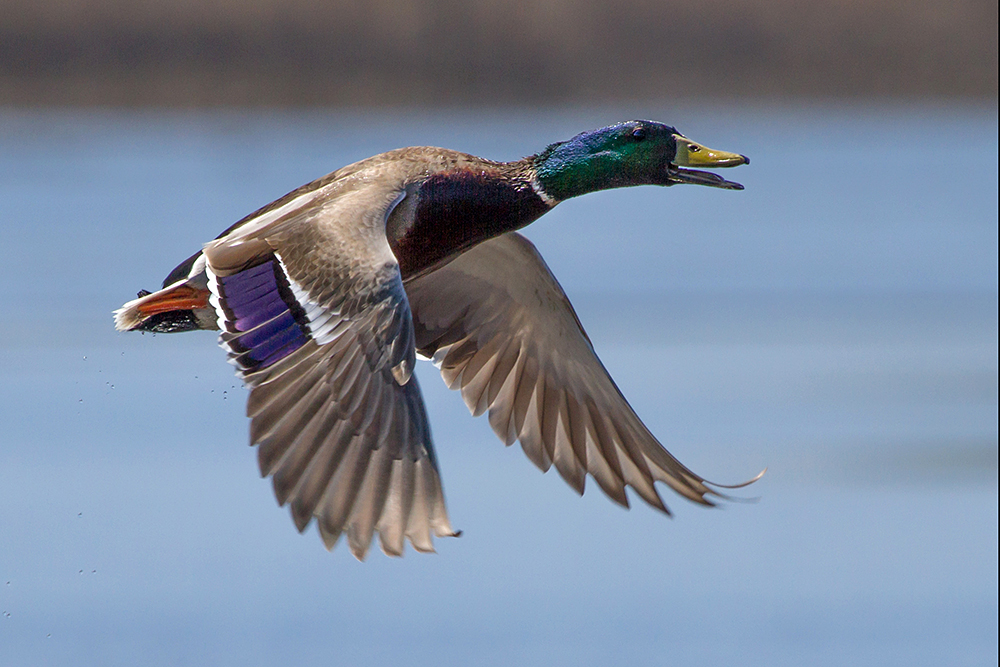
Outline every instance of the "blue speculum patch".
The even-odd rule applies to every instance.
[[[219,278],[221,302],[232,333],[244,332],[227,343],[238,356],[239,365],[249,372],[268,367],[298,349],[310,339],[306,315],[296,300],[277,261],[272,260],[232,275]]]

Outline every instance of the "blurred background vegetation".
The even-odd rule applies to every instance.
[[[447,0],[66,0],[0,0],[0,105],[9,106],[52,105],[168,106],[187,107],[242,105],[406,106],[598,103],[644,99],[767,98],[929,98],[995,101],[997,94],[997,6],[994,0],[697,0],[543,0],[538,2]]]

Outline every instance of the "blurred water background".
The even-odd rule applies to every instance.
[[[6,111],[0,118],[0,211],[4,227],[0,402],[4,411],[0,472],[0,658],[6,664],[583,664],[704,660],[722,664],[987,664],[997,656],[997,131],[995,109],[702,107],[662,105],[639,109],[435,113]],[[625,513],[593,488],[580,500],[553,474],[542,477],[516,448],[503,450],[484,420],[473,420],[428,364],[420,368],[454,523],[465,536],[438,542],[439,555],[390,560],[376,552],[359,565],[344,548],[327,555],[315,534],[296,535],[245,445],[244,396],[210,333],[155,337],[114,333],[109,312],[141,288],[154,288],[175,263],[243,214],[335,166],[406,143],[443,145],[508,160],[625,114],[669,119],[695,139],[752,155],[752,165],[729,173],[748,187],[737,193],[692,187],[619,189],[567,202],[527,230],[562,282],[605,363],[646,423],[687,465],[715,480],[734,483],[770,467],[763,480],[743,494],[761,501],[705,511],[670,496],[674,521],[641,506]],[[962,150],[960,165],[927,156],[933,151]]]
[[[996,3],[825,2],[806,11],[790,0],[629,4],[556,0],[543,3],[347,2],[53,0],[0,2],[0,388],[0,665],[604,665],[608,664],[887,665],[997,664],[998,178]],[[418,369],[433,428],[451,517],[463,537],[436,541],[439,554],[355,561],[344,547],[327,554],[313,529],[299,537],[246,446],[245,396],[210,332],[158,336],[115,333],[110,313],[240,217],[305,182],[357,159],[404,145],[440,145],[498,159],[515,159],[588,129],[633,117],[665,121],[710,146],[749,154],[753,164],[725,173],[747,186],[742,193],[690,187],[618,189],[568,201],[526,230],[567,292],[605,365],[648,426],[681,461],[712,480],[737,483],[768,466],[764,479],[737,495],[758,500],[708,511],[664,492],[673,520],[636,501],[624,512],[591,485],[580,499],[553,473],[542,476],[516,447],[506,450],[426,363]]]

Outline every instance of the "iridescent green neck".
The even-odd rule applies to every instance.
[[[553,144],[531,159],[538,185],[548,195],[558,200],[567,199],[599,190],[651,183],[650,167],[656,160],[656,155],[649,153],[649,142],[643,141],[649,130],[642,130],[642,136],[637,135],[636,120],[579,134],[568,141]],[[675,130],[662,125],[664,137],[670,137]]]
[[[621,165],[621,154],[610,151],[593,152],[581,142],[567,142],[552,145],[533,158],[534,168],[538,186],[549,196],[557,200],[562,200],[601,190],[631,184],[623,181],[624,174]]]

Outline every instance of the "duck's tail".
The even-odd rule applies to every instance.
[[[156,292],[141,291],[136,299],[128,302],[114,312],[116,330],[131,331],[135,330],[162,333],[171,333],[202,329],[218,329],[216,313],[209,303],[210,290],[189,279],[176,282]]]

